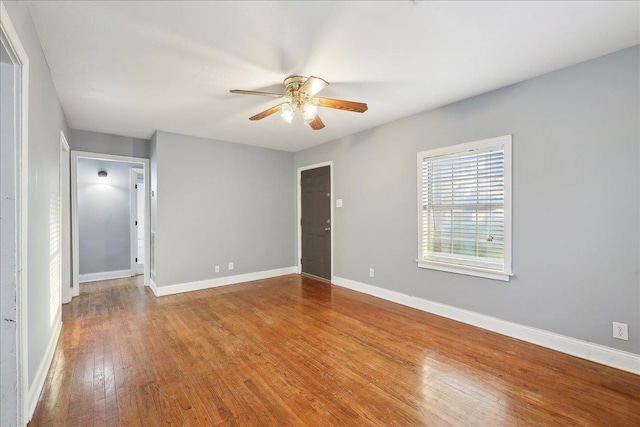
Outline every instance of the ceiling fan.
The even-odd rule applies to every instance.
[[[314,130],[319,130],[326,127],[317,113],[318,107],[324,107],[362,113],[368,110],[367,103],[362,103],[329,98],[315,97],[316,94],[330,84],[328,82],[318,77],[291,76],[284,79],[285,94],[233,89],[231,93],[255,95],[279,98],[284,98],[285,102],[268,109],[249,118],[251,120],[259,120],[269,116],[280,111],[283,120],[290,124],[296,111],[301,112],[305,122]]]

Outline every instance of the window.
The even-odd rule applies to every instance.
[[[419,267],[477,276],[507,281],[512,274],[511,265],[511,134],[495,138],[431,150],[418,153],[418,200],[419,256],[417,262]]]

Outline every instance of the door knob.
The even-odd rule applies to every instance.
[[[330,227],[326,227],[325,230],[325,231],[329,231],[332,229]]]

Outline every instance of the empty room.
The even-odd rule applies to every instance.
[[[640,2],[636,1],[4,1],[0,1],[0,204],[0,426],[640,426]]]

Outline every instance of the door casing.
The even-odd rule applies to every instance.
[[[145,183],[149,182],[150,169],[149,166],[149,159],[143,158],[76,151],[71,151],[71,208],[72,230],[72,276],[73,296],[79,295],[79,232],[78,209],[78,175],[77,171],[78,167],[78,159],[83,158],[132,163],[137,163],[141,165],[144,170],[144,179]],[[145,251],[144,286],[150,286],[150,197],[149,186],[145,185]]]
[[[34,409],[29,407],[28,398],[29,385],[28,378],[28,300],[27,278],[28,266],[27,250],[28,236],[28,155],[29,101],[29,58],[14,27],[4,4],[0,2],[0,38],[4,47],[11,57],[12,62],[16,69],[14,85],[16,97],[16,103],[15,132],[13,144],[14,149],[15,167],[14,171],[16,199],[16,211],[15,216],[16,230],[15,234],[16,276],[15,312],[17,323],[16,349],[17,375],[16,391],[17,397],[17,424],[24,427],[30,419]]]
[[[328,166],[330,170],[330,214],[331,224],[330,236],[331,242],[330,246],[331,269],[330,282],[333,283],[334,271],[334,241],[335,231],[334,210],[334,186],[333,165],[333,161],[323,162],[300,167],[297,170],[296,184],[297,188],[297,235],[298,241],[297,248],[298,274],[302,274],[302,230],[301,226],[302,214],[302,206],[301,202],[302,190],[301,179],[303,171]]]
[[[71,202],[70,195],[71,191],[70,180],[70,148],[63,131],[60,131],[60,170],[59,174],[60,178],[59,190],[60,194],[59,202],[60,216],[60,243],[61,265],[61,275],[60,279],[61,287],[61,298],[62,304],[70,302],[72,298],[71,263]]]

